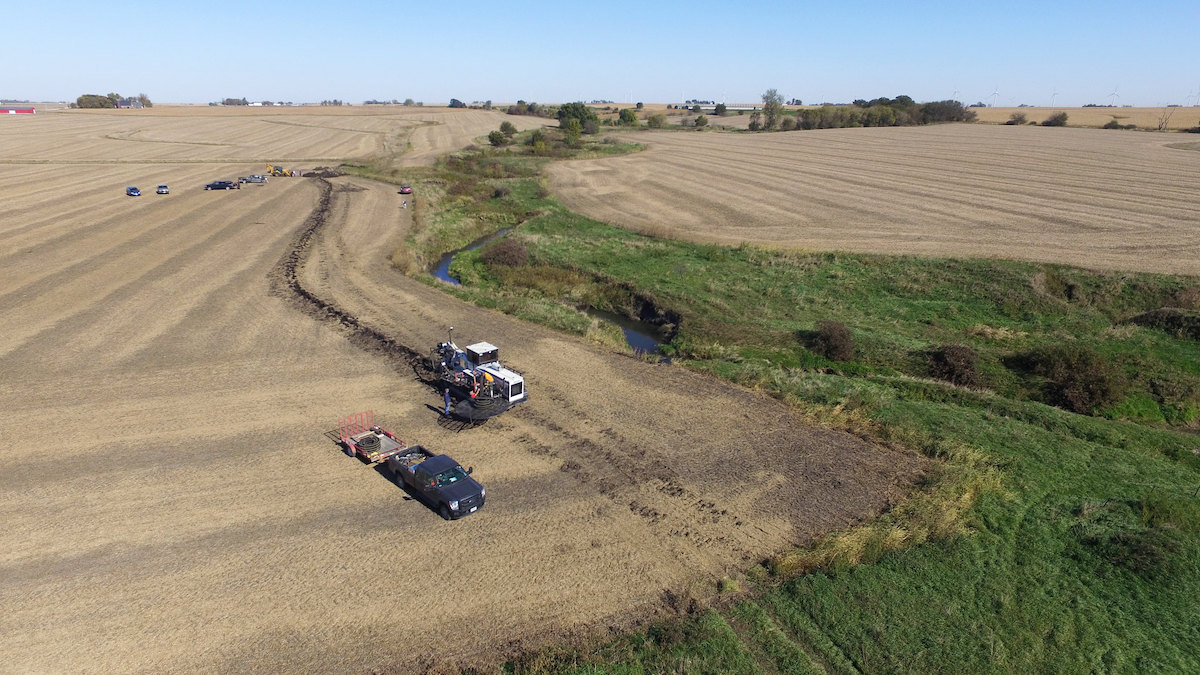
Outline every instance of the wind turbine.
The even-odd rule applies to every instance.
[[[1115,100],[1120,98],[1118,91],[1119,85],[1114,87],[1114,91],[1110,95],[1110,107],[1115,107]]]
[[[1052,94],[1051,103],[1051,107],[1054,107],[1055,103],[1055,100],[1059,92],[1057,91],[1057,87],[1054,87],[1054,90]]]
[[[958,88],[956,86],[954,89],[952,100],[957,101],[960,92]]]
[[[998,84],[997,86],[994,90],[991,95],[993,99],[992,107],[994,108],[999,94],[998,89]]]

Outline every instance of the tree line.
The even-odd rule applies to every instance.
[[[146,94],[142,93],[134,97],[128,99],[117,93],[110,93],[106,95],[88,94],[82,95],[77,98],[73,106],[77,108],[89,108],[93,109],[106,108],[118,108],[121,101],[128,100],[139,102],[144,107],[152,107],[153,103]]]

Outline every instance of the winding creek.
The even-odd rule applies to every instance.
[[[611,312],[587,306],[578,308],[589,316],[615,325],[621,329],[628,344],[637,354],[656,354],[668,338],[655,326]],[[513,228],[506,228],[480,238],[472,242],[465,247],[444,254],[439,260],[432,273],[438,279],[455,286],[461,285],[460,281],[450,275],[449,268],[456,256],[465,251],[473,251],[510,233]]]

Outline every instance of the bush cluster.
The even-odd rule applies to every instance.
[[[977,370],[977,365],[979,358],[979,354],[966,345],[956,344],[945,344],[927,354],[927,359],[932,377],[962,386],[977,387],[981,384],[981,378]]]
[[[853,336],[847,327],[840,322],[829,320],[822,320],[817,325],[816,335],[813,340],[813,351],[833,361],[848,361],[854,357],[855,349]]]
[[[1041,123],[1042,126],[1053,127],[1062,127],[1067,125],[1068,115],[1066,112],[1060,112],[1052,115]]]
[[[1115,403],[1123,397],[1128,387],[1128,382],[1124,374],[1108,360],[1090,348],[1076,344],[1065,344],[1046,347],[1030,352],[1019,359],[1034,374],[1047,379],[1045,393],[1049,403],[1082,414],[1089,414],[1098,409]]]
[[[489,246],[481,252],[480,259],[485,265],[492,266],[519,267],[527,264],[529,257],[528,251],[523,241],[512,237],[504,237]]]

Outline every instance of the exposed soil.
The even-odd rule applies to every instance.
[[[5,668],[20,671],[272,670],[277,671],[421,670],[432,665],[490,664],[527,647],[631,624],[680,607],[680,598],[710,594],[717,579],[826,531],[869,517],[901,496],[925,465],[920,458],[845,434],[806,428],[778,401],[667,365],[651,364],[463,303],[394,271],[385,259],[410,225],[392,187],[355,178],[277,179],[239,191],[204,192],[208,180],[255,172],[266,157],[301,169],[372,150],[407,124],[423,134],[410,161],[425,162],[438,148],[461,146],[506,119],[496,114],[445,112],[220,115],[157,109],[135,116],[57,113],[0,129],[0,268],[21,272],[0,277],[0,463],[0,596]],[[327,436],[339,416],[367,409],[403,438],[455,456],[489,489],[485,509],[461,521],[445,522],[372,467],[346,457]],[[506,363],[526,375],[532,400],[482,425],[462,430],[438,417],[438,399],[412,371],[410,358],[443,338],[452,324],[461,344],[483,338],[499,345]],[[171,183],[171,196],[124,197],[123,186]]]

